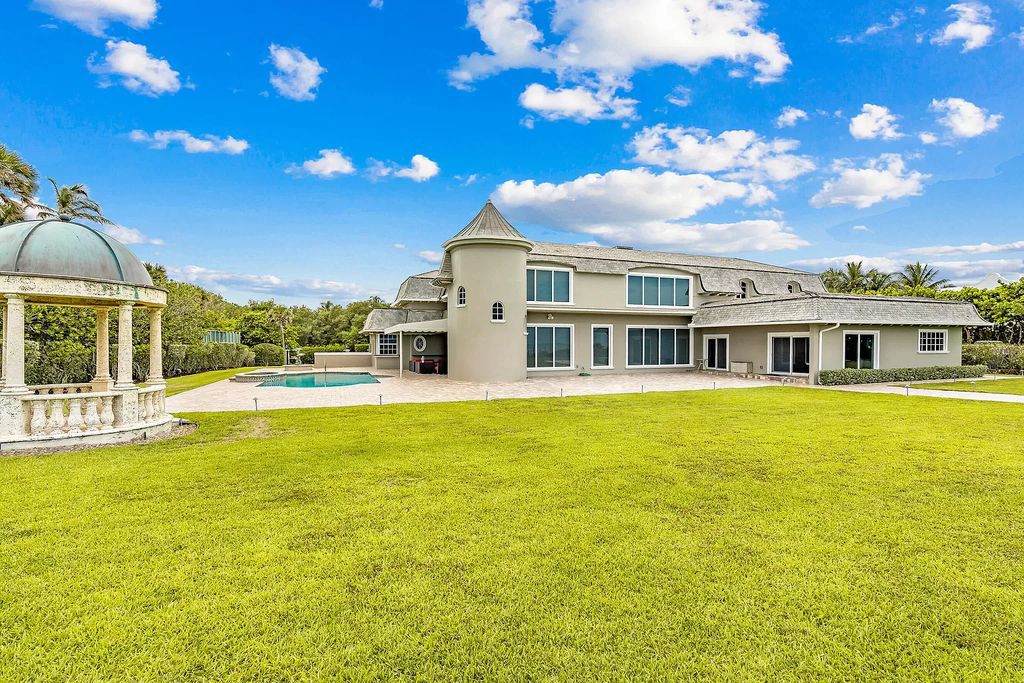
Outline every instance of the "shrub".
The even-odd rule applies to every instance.
[[[284,365],[284,350],[278,345],[267,343],[261,343],[255,345],[253,349],[255,356],[255,364],[261,366]]]
[[[939,366],[912,368],[878,369],[852,369],[826,370],[819,373],[819,383],[828,386],[873,383],[900,382],[911,382],[929,380],[971,378],[982,377],[989,369],[984,365],[965,365],[963,366]]]
[[[355,352],[368,352],[370,349],[370,343],[356,343],[355,346]]]
[[[94,353],[92,349],[76,341],[70,340],[60,340],[41,345],[33,341],[26,341],[25,354],[25,374],[26,382],[31,385],[44,384],[61,384],[90,382],[95,372]]]
[[[1024,371],[1024,345],[1018,345],[994,342],[981,342],[970,344],[964,344],[962,350],[963,362],[967,364],[987,366],[990,370],[995,371],[1018,373]]]
[[[255,360],[253,351],[241,344],[225,344],[203,342],[196,344],[174,344],[166,346],[163,353],[164,377],[168,378],[215,370],[252,366]],[[141,381],[148,377],[149,363],[149,347],[145,343],[134,346],[133,373],[136,380]],[[111,368],[116,367],[116,344],[112,351]]]
[[[314,362],[315,353],[346,352],[350,350],[350,347],[343,345],[328,345],[324,346],[311,346],[302,348],[300,354],[300,363],[311,364]]]

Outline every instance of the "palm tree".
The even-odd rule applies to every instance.
[[[0,203],[8,204],[14,201],[8,194],[12,195],[23,205],[32,204],[38,189],[38,176],[36,170],[17,153],[8,149],[5,145],[0,144]]]
[[[834,267],[830,267],[821,274],[821,281],[829,292],[840,292],[842,275],[839,269]]]
[[[902,287],[912,289],[940,289],[951,283],[948,279],[942,279],[938,278],[938,270],[920,262],[905,265],[901,272],[897,276],[897,284]]]
[[[87,220],[102,224],[113,224],[103,214],[99,204],[89,197],[86,186],[82,184],[76,184],[69,186],[58,186],[54,179],[49,178],[56,195],[54,209],[44,207],[39,213],[40,217],[50,217],[65,216]]]
[[[281,335],[281,344],[284,355],[285,363],[287,365],[287,351],[285,335],[285,329],[292,324],[292,312],[287,308],[283,306],[275,306],[268,311],[268,319],[271,323],[279,327]]]
[[[834,292],[848,293],[865,290],[868,279],[868,271],[864,270],[863,262],[848,262],[842,269],[830,268],[822,274],[822,280],[828,290]]]
[[[875,292],[883,290],[892,284],[893,275],[873,268],[866,275],[865,290]]]
[[[25,209],[24,205],[15,200],[4,198],[0,203],[0,226],[6,225],[19,222],[26,220]]]

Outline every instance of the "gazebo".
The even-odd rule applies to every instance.
[[[111,237],[64,217],[21,222],[0,228],[0,299],[2,303],[2,364],[0,368],[0,450],[43,448],[82,444],[106,444],[153,436],[170,430],[173,418],[165,411],[165,385],[162,374],[161,317],[168,296],[165,290],[155,287],[144,265],[127,247]],[[25,374],[25,312],[27,304],[64,307],[90,307],[96,312],[96,372],[91,382],[80,384],[28,386]],[[150,371],[145,383],[137,386],[132,377],[133,354],[132,321],[137,309],[148,315],[150,334]],[[110,376],[109,335],[110,310],[117,308],[117,349],[116,376]]]

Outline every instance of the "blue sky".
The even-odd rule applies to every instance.
[[[948,278],[971,283],[992,272],[1018,278],[1024,270],[1024,5],[1019,2],[766,2],[679,0],[341,0],[325,3],[116,0],[6,0],[0,83],[0,140],[61,183],[84,182],[140,256],[165,264],[174,275],[214,289],[237,301],[272,296],[286,303],[343,302],[375,292],[389,298],[406,275],[429,269],[443,241],[461,228],[489,196],[530,238],[727,254],[818,270],[853,256],[887,269],[918,258],[938,265]]]

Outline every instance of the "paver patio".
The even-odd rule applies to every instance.
[[[511,383],[480,383],[455,381],[442,376],[406,374],[402,377],[392,376],[380,377],[380,383],[337,387],[306,388],[260,387],[256,384],[221,381],[167,398],[167,409],[172,412],[209,412],[254,410],[258,401],[258,409],[308,408],[399,403],[420,403],[512,398],[530,398],[667,391],[703,390],[717,388],[746,388],[768,386],[769,382],[700,373],[693,371],[668,373],[604,375],[585,377],[576,376],[538,377]]]

